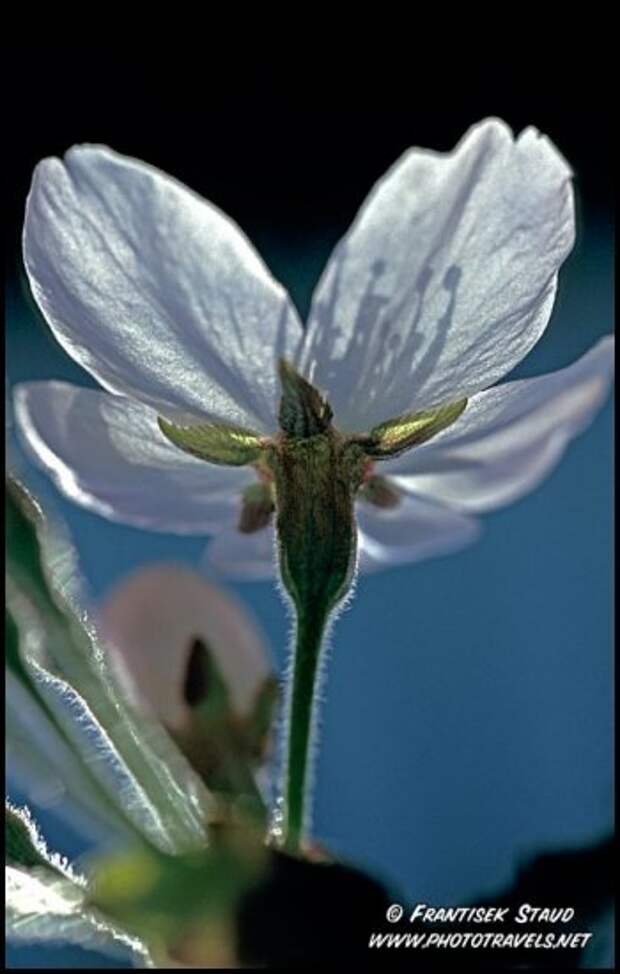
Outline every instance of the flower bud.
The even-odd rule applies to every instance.
[[[169,729],[183,731],[191,723],[193,710],[214,690],[213,679],[210,686],[201,649],[206,649],[225,685],[233,712],[239,717],[247,717],[252,713],[264,683],[272,675],[265,643],[256,626],[236,599],[189,569],[172,565],[155,565],[139,571],[116,588],[99,608],[102,633],[110,645],[115,664],[136,704],[150,709]]]
[[[280,359],[278,365],[279,374],[282,390],[279,412],[279,422],[281,430],[288,436],[303,439],[325,432],[329,427],[333,414],[330,405],[313,386],[299,374],[293,366],[284,359]]]
[[[269,483],[258,482],[246,488],[243,494],[241,512],[238,525],[238,530],[245,534],[253,533],[269,525],[274,511],[274,502],[272,489]]]

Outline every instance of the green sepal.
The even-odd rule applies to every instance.
[[[173,445],[196,458],[220,465],[231,466],[242,466],[257,462],[261,457],[264,446],[264,440],[252,431],[225,424],[202,424],[190,426],[182,426],[174,424],[162,417],[158,417],[158,424],[162,433]]]
[[[429,410],[406,414],[387,421],[372,429],[368,437],[355,438],[363,447],[368,456],[378,460],[393,458],[413,447],[423,444],[451,425],[465,410],[468,400],[464,398],[454,403]]]
[[[365,458],[362,450],[356,443],[348,443],[331,433],[305,438],[288,437],[277,447],[268,452],[266,461],[273,473],[277,503],[277,533],[282,581],[294,604],[298,614],[328,615],[348,589],[355,560],[356,538],[353,511],[355,493],[363,478]]]
[[[278,367],[282,390],[279,413],[279,423],[283,432],[289,436],[301,439],[324,433],[328,428],[333,415],[330,405],[314,387],[298,373],[293,366],[284,359],[280,359]]]

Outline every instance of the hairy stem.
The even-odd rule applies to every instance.
[[[286,748],[283,790],[284,803],[281,842],[291,852],[297,851],[303,839],[307,808],[311,737],[316,707],[316,690],[321,648],[330,616],[349,589],[355,563],[356,533],[353,510],[353,498],[361,477],[363,455],[357,446],[351,447],[331,431],[299,439],[284,439],[270,457],[270,466],[274,473],[280,569],[284,586],[291,599],[296,614],[296,632],[286,731]]]
[[[311,618],[302,613],[297,620],[288,726],[285,791],[285,803],[286,811],[284,843],[292,852],[299,847],[303,835],[306,798],[310,771],[310,759],[312,744],[312,728],[316,703],[316,694],[320,655],[327,618]]]

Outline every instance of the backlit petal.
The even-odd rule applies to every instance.
[[[292,357],[301,335],[299,320],[286,292],[273,278],[240,229],[218,209],[160,171],[100,146],[73,146],[63,159],[47,158],[37,165],[27,205],[24,238],[25,264],[36,301],[64,349],[109,390],[136,397],[174,419],[177,411],[267,431],[275,430],[279,390],[276,374],[277,356]]]
[[[589,425],[608,394],[613,372],[614,339],[609,336],[600,341],[576,362],[564,369],[534,378],[509,382],[472,397],[464,413],[454,424],[429,443],[381,465],[381,473],[387,474],[403,488],[441,501],[466,511],[479,512],[493,509],[513,501],[535,488],[560,459],[570,441]]]
[[[455,552],[476,540],[482,530],[476,520],[421,497],[404,497],[397,507],[389,509],[380,509],[368,504],[358,503],[357,508],[359,536],[360,571],[364,573],[375,571],[399,564],[412,563]]]
[[[340,428],[361,431],[403,413],[451,402],[486,388],[510,371],[526,355],[544,331],[553,305],[558,270],[574,243],[574,219],[570,169],[550,141],[530,127],[515,140],[505,123],[491,118],[472,128],[451,154],[411,148],[374,187],[347,234],[336,248],[314,294],[306,342],[300,360],[303,373],[327,394]]]
[[[112,520],[152,530],[186,534],[208,534],[235,523],[240,514],[241,490],[256,479],[252,469],[220,467],[196,459],[172,446],[158,428],[156,414],[145,406],[124,398],[59,382],[34,382],[17,385],[15,392],[15,417],[23,440],[32,458],[51,475],[59,489],[73,501]]]
[[[275,577],[275,542],[273,525],[248,534],[233,530],[224,530],[211,540],[207,549],[205,563],[207,570],[214,569],[217,574],[225,577],[243,580],[267,580]]]

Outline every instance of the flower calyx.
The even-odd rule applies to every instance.
[[[161,431],[172,444],[183,451],[199,459],[219,465],[232,466],[241,466],[255,463],[260,460],[266,441],[253,431],[232,425],[220,423],[205,423],[193,425],[178,425],[158,415],[158,424]]]
[[[331,407],[318,390],[302,377],[289,362],[282,358],[278,362],[279,375],[282,388],[282,393],[278,418],[281,429],[285,435],[299,439],[305,439],[328,431],[333,415]]]
[[[465,410],[468,400],[464,398],[453,403],[422,411],[407,413],[389,420],[373,428],[368,435],[353,436],[354,441],[359,443],[370,458],[377,460],[390,459],[396,457],[410,449],[428,441],[454,423]]]

